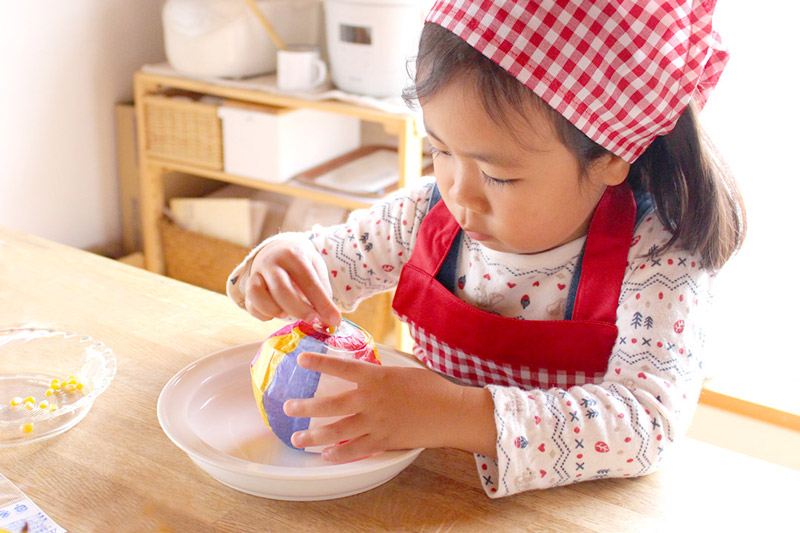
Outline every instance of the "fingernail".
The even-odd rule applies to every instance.
[[[291,400],[287,400],[289,401],[284,402],[283,409],[284,413],[289,416],[292,416],[291,412],[292,412],[294,408],[294,404]]]

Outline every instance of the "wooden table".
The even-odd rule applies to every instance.
[[[185,365],[217,350],[263,339],[273,328],[251,318],[222,296],[138,269],[25,234],[0,228],[0,325],[26,322],[84,333],[109,344],[118,358],[118,375],[82,422],[62,435],[39,443],[0,449],[0,470],[60,525],[74,532],[342,531],[662,531],[744,531],[753,526],[765,531],[796,528],[796,494],[800,473],[688,439],[676,448],[661,472],[638,479],[610,479],[491,500],[482,491],[471,455],[453,450],[425,450],[413,464],[388,483],[360,495],[322,502],[283,502],[254,497],[226,487],[200,470],[161,431],[156,415],[157,398],[166,381]]]

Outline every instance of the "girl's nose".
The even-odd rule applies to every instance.
[[[471,211],[482,213],[486,211],[488,205],[484,196],[480,172],[476,165],[468,163],[462,163],[457,165],[453,178],[453,182],[450,193],[452,199],[462,207]]]

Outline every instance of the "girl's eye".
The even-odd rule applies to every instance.
[[[501,179],[495,178],[481,171],[481,176],[486,184],[496,186],[508,186],[516,184],[517,180],[515,179]],[[443,156],[447,157],[452,154],[448,151],[439,149],[431,146],[430,153],[434,160],[439,156]]]
[[[492,177],[488,175],[481,171],[481,176],[486,183],[490,185],[503,186],[511,185],[515,184],[517,180],[511,179],[500,179]]]

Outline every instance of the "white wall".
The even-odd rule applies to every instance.
[[[115,155],[114,102],[132,99],[132,74],[141,64],[164,60],[162,28],[160,18],[162,0],[0,0],[0,224],[81,248],[105,246],[121,239]]]
[[[793,395],[800,383],[800,350],[791,333],[797,326],[796,302],[800,299],[800,284],[792,281],[797,263],[797,216],[800,193],[800,168],[797,163],[799,108],[795,102],[800,72],[794,65],[800,46],[797,36],[796,22],[800,16],[800,4],[767,2],[757,10],[748,2],[719,1],[716,6],[715,25],[731,53],[730,61],[701,116],[703,124],[735,175],[742,191],[748,215],[748,233],[742,249],[721,272],[716,281],[716,317],[708,331],[709,347],[706,368],[713,375],[739,379],[750,386],[775,388],[781,382],[787,395]]]

